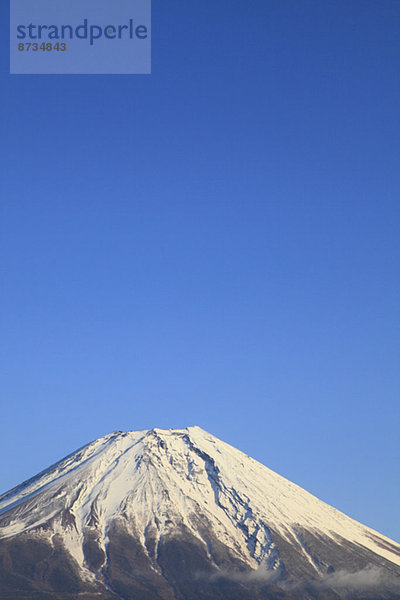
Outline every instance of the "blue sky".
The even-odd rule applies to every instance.
[[[151,76],[9,76],[6,2],[1,4],[0,72],[1,82],[1,358],[0,489],[5,491],[83,444],[113,430],[198,425],[239,448],[351,516],[400,541],[399,343],[400,51],[400,2],[389,0],[275,0],[164,2],[153,0],[153,64]]]

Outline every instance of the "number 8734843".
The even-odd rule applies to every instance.
[[[44,42],[39,45],[38,43],[18,43],[18,50],[22,52],[23,51],[31,51],[35,52],[40,51],[58,51],[62,52],[66,51],[67,47],[66,48],[66,43],[52,43],[48,42],[46,43]]]

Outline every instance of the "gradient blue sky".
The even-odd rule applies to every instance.
[[[239,448],[355,518],[400,541],[399,263],[400,171],[400,3],[396,0],[170,0],[153,0],[153,74],[149,76],[9,76],[8,8],[1,2],[0,74],[1,80],[1,350],[0,489],[5,491],[83,444],[113,430],[198,425]]]

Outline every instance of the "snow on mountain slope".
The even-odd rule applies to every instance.
[[[280,554],[274,540],[274,534],[295,548],[318,574],[320,566],[299,534],[303,529],[338,545],[344,539],[361,549],[365,549],[395,565],[400,565],[400,546],[376,532],[351,519],[246,455],[197,427],[180,430],[153,430],[123,433],[115,432],[90,444],[28,481],[0,497],[0,540],[47,525],[52,533],[60,533],[67,548],[83,570],[87,570],[83,548],[85,529],[95,526],[102,547],[106,550],[111,522],[122,515],[134,524],[146,553],[146,535],[150,528],[158,538],[174,531],[175,526],[182,525],[204,544],[203,538],[196,524],[195,514],[205,515],[211,529],[220,542],[229,547],[234,555],[252,569],[263,568],[274,570],[280,567]]]

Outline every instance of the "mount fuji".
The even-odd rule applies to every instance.
[[[181,429],[114,432],[87,445],[36,476],[0,497],[0,600],[371,600],[400,600],[400,545],[341,513],[243,453],[197,427]]]

